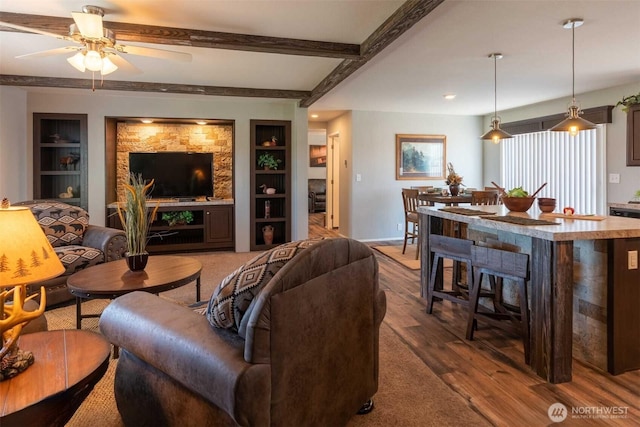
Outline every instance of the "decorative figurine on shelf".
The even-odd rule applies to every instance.
[[[69,199],[74,197],[73,191],[73,187],[69,186],[66,191],[67,192],[61,193],[59,194],[59,198]]]
[[[263,216],[267,219],[270,218],[270,201],[268,200],[266,200],[264,206],[265,204],[265,216]]]
[[[265,147],[273,146],[277,146],[278,139],[274,136],[272,136],[270,141],[264,141],[261,145]]]
[[[80,155],[81,154],[72,152],[68,156],[62,157],[60,159],[60,164],[62,168],[62,169],[67,170],[71,167],[75,170],[78,163],[80,159]]]
[[[276,193],[276,189],[275,188],[267,187],[267,186],[265,183],[258,188],[261,188],[263,193],[266,194],[271,195]]]

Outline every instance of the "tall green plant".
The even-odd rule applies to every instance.
[[[118,214],[126,235],[129,255],[136,255],[146,253],[147,238],[150,225],[155,219],[159,204],[149,211],[146,204],[147,200],[147,191],[155,184],[153,179],[147,185],[141,174],[138,175],[131,173],[129,177],[129,183],[123,185],[126,189],[124,207],[118,201],[117,208]]]

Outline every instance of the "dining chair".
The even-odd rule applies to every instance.
[[[405,228],[403,249],[402,253],[405,254],[408,239],[411,239],[411,245],[417,240],[416,259],[419,257],[420,245],[418,230],[418,218],[417,207],[426,203],[422,202],[419,198],[419,190],[414,188],[403,188],[402,193],[405,215]]]
[[[412,186],[411,189],[416,189],[420,192],[418,193],[428,193],[430,189],[432,189],[435,187],[431,186]]]
[[[472,191],[471,195],[472,195],[471,205],[498,205],[498,190],[485,190],[483,191],[479,190],[477,191]]]

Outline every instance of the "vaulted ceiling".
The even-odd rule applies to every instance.
[[[636,82],[640,83],[640,0],[577,1],[515,0],[341,0],[213,0],[116,0],[91,2],[105,10],[105,26],[116,32],[117,41],[124,44],[159,48],[191,53],[192,63],[128,55],[122,55],[142,72],[120,69],[104,78],[104,89],[186,93],[200,95],[252,96],[297,99],[321,120],[343,110],[362,110],[471,115],[487,114],[493,111],[494,67],[487,54],[501,51],[505,58],[498,62],[498,109],[506,109],[571,95],[571,32],[561,28],[567,18],[583,17],[585,24],[576,30],[576,93]],[[90,87],[90,75],[73,69],[65,59],[69,55],[16,59],[18,55],[63,47],[70,42],[4,28],[0,33],[0,84],[27,86]],[[87,1],[63,0],[0,0],[0,20],[58,34],[67,34],[72,11],[80,11]],[[442,98],[447,92],[458,95],[451,102]]]

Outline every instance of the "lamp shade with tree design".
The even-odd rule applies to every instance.
[[[2,337],[2,347],[0,351],[0,380],[11,378],[26,369],[33,361],[32,353],[18,349],[17,341],[22,329],[27,323],[43,314],[46,304],[45,289],[41,287],[39,308],[34,311],[26,311],[23,304],[37,295],[27,296],[27,285],[43,281],[58,276],[64,272],[64,268],[30,209],[18,207],[11,207],[5,198],[0,206],[0,333]]]

